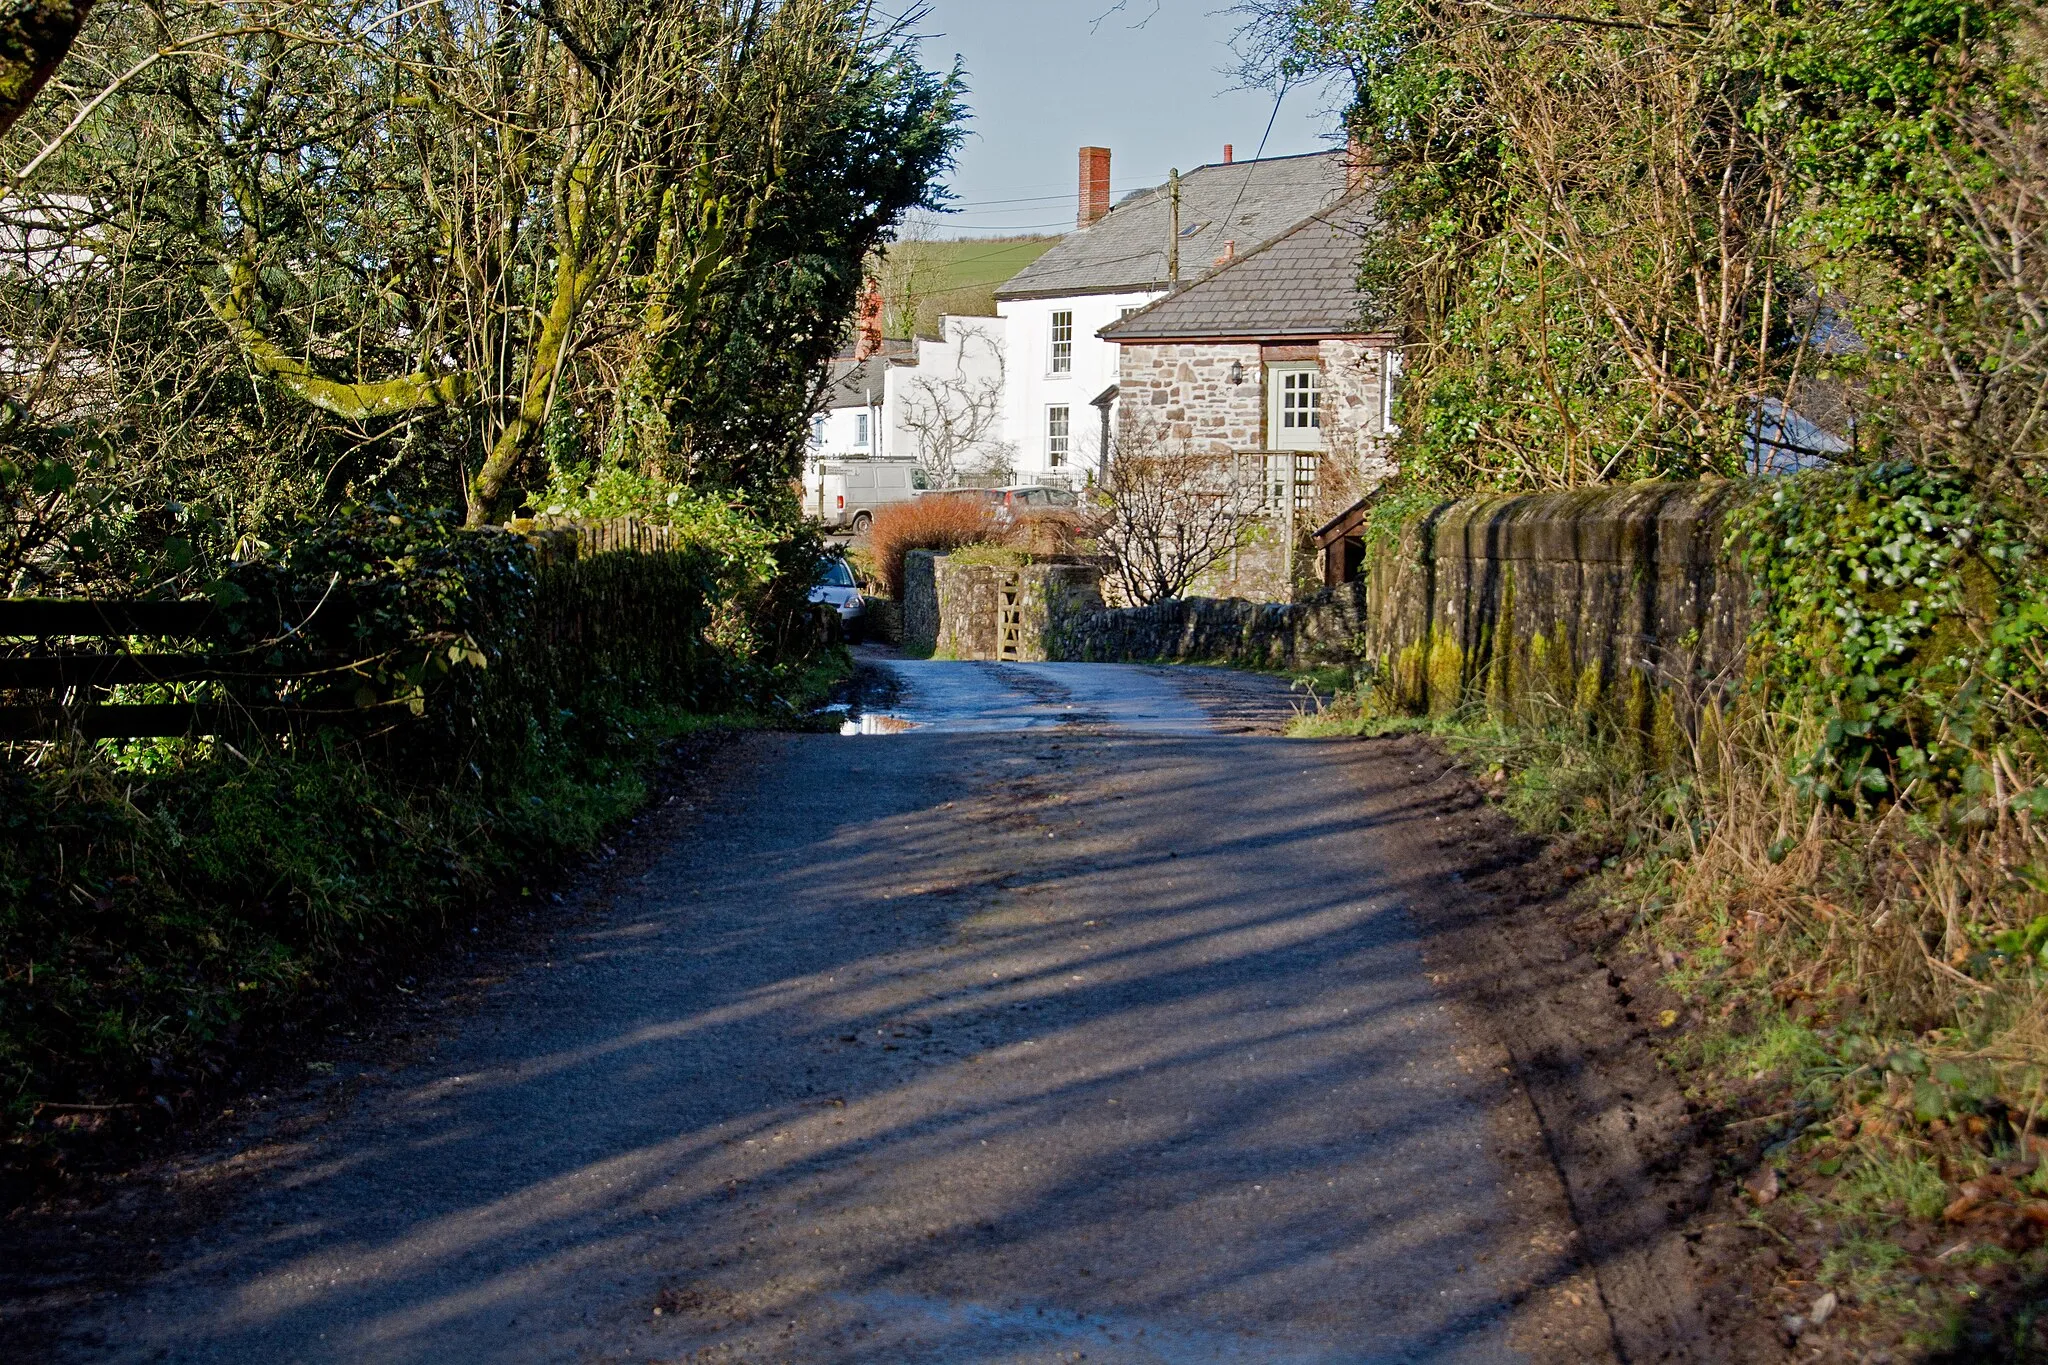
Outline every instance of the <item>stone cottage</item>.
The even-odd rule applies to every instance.
[[[1098,338],[1103,327],[1185,287],[1221,255],[1266,240],[1344,198],[1355,174],[1356,155],[1342,150],[1238,162],[1227,147],[1223,161],[1199,167],[1171,181],[1112,200],[1108,149],[1081,148],[1078,228],[995,291],[1005,343],[1006,435],[1016,454],[1019,481],[1082,483],[1099,476],[1103,452],[1098,415],[1112,407],[1118,348]]]
[[[1242,478],[1260,480],[1266,525],[1256,542],[1197,585],[1207,594],[1290,601],[1297,579],[1320,577],[1303,548],[1308,534],[1386,477],[1400,358],[1395,334],[1367,325],[1357,283],[1362,253],[1372,236],[1371,192],[1349,194],[1246,253],[1227,255],[1202,279],[1102,329],[1100,336],[1118,346],[1117,439],[1127,448],[1158,441],[1182,443],[1231,457]]]

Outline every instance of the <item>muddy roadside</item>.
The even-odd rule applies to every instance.
[[[1680,997],[1662,985],[1676,960],[1641,950],[1631,902],[1604,874],[1616,852],[1586,833],[1547,840],[1528,837],[1492,799],[1498,788],[1458,764],[1437,741],[1412,733],[1357,740],[1408,771],[1426,797],[1407,824],[1438,849],[1442,876],[1410,907],[1423,930],[1432,979],[1511,1052],[1572,1206],[1624,1359],[1684,1362],[1982,1362],[2043,1360],[2035,1327],[2048,1311],[2039,1269],[2048,1204],[2031,1198],[2047,1143],[2002,1160],[1969,1159],[1966,1140],[1946,1155],[1937,1131],[1921,1164],[1934,1187],[1895,1192],[1876,1238],[1841,1225],[1837,1188],[1869,1154],[1857,1146],[1857,1128],[1887,1123],[1885,1111],[1832,1113],[1779,1072],[1728,1074],[1700,1059],[1740,1041],[1756,1025]]]
[[[1721,1181],[1720,1119],[1690,1102],[1653,1047],[1656,1022],[1678,1003],[1660,998],[1647,965],[1619,954],[1605,924],[1589,919],[1576,889],[1588,870],[1581,850],[1528,837],[1434,741],[1413,734],[1345,741],[1373,746],[1383,764],[1406,771],[1415,803],[1394,822],[1417,864],[1438,867],[1409,907],[1421,930],[1432,982],[1455,1001],[1472,1025],[1501,1041],[1540,1121],[1547,1155],[1559,1170],[1623,1360],[1712,1364],[1786,1359],[1775,1326],[1740,1271],[1756,1242]]]

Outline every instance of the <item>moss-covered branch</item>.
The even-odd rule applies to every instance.
[[[244,256],[230,265],[230,286],[226,291],[208,296],[215,313],[229,329],[250,365],[304,403],[347,420],[360,422],[400,416],[421,410],[455,405],[474,395],[480,387],[474,374],[463,372],[440,374],[420,372],[384,380],[356,382],[331,379],[316,373],[310,365],[286,352],[259,329],[252,316],[255,284],[254,265]]]

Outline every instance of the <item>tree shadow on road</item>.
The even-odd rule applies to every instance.
[[[538,967],[505,983],[434,1064],[396,1075],[176,1256],[158,1284],[63,1330],[176,1359],[494,1359],[563,1357],[596,1345],[637,1358],[997,1361],[1086,1349],[1092,1359],[1253,1361],[1496,1360],[1519,1305],[1579,1294],[1584,1270],[1570,1235],[1519,1208],[1515,1188],[1542,1175],[1541,1153],[1490,1154],[1487,1110],[1513,1098],[1497,1068],[1473,1064],[1421,962],[1411,910],[1436,887],[1437,868],[1382,858],[1387,820],[1436,821],[1426,804],[1347,805],[1344,793],[1382,779],[1276,740],[1087,741],[1040,736],[909,736],[861,749],[818,737],[763,741],[762,772],[734,783],[688,841]]]

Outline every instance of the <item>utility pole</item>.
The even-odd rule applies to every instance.
[[[1181,191],[1181,174],[1176,168],[1171,170],[1169,182],[1170,218],[1170,240],[1168,246],[1168,272],[1170,284],[1178,284],[1180,277]]]

